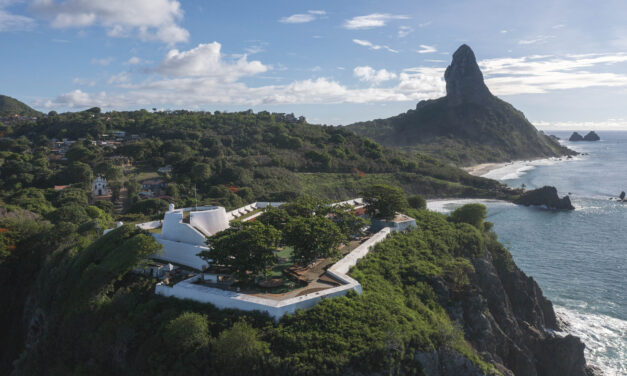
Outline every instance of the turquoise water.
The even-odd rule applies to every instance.
[[[510,186],[533,188],[549,185],[557,186],[560,195],[569,194],[576,210],[571,212],[558,212],[537,208],[527,208],[500,202],[488,202],[488,220],[495,224],[494,228],[500,239],[509,249],[519,267],[538,282],[544,293],[554,303],[557,313],[570,324],[568,331],[581,337],[585,344],[589,362],[601,368],[606,375],[627,375],[627,203],[608,200],[627,190],[627,132],[597,132],[603,140],[598,142],[563,143],[568,147],[589,154],[570,160],[541,161],[530,163],[516,163],[490,173],[490,177],[499,179]],[[565,139],[573,132],[548,132]],[[462,204],[458,202],[444,206],[449,209]]]

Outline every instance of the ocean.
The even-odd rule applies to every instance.
[[[627,375],[627,204],[610,199],[627,190],[627,132],[598,131],[601,141],[593,142],[561,142],[568,147],[585,154],[572,159],[556,159],[514,163],[490,172],[484,176],[499,180],[513,187],[525,185],[528,190],[550,184],[558,189],[560,196],[569,194],[576,211],[560,212],[533,207],[529,208],[498,201],[483,201],[488,208],[488,221],[494,222],[494,231],[511,252],[518,266],[537,281],[546,296],[552,301],[559,316],[569,324],[567,331],[580,337],[586,346],[587,362],[601,368],[606,376]],[[463,204],[467,200],[430,201],[429,209],[447,212]],[[567,140],[572,132],[546,132]]]

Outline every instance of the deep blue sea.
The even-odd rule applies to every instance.
[[[562,142],[567,146],[579,152],[588,154],[569,160],[546,160],[530,162],[518,162],[490,172],[485,176],[497,179],[511,186],[518,187],[523,184],[529,189],[549,185],[555,186],[561,195],[569,194],[576,211],[560,212],[537,208],[528,208],[496,201],[488,202],[488,220],[492,222],[501,242],[507,246],[519,267],[538,282],[544,293],[554,304],[557,314],[570,324],[568,331],[581,337],[585,344],[588,362],[602,369],[605,375],[627,375],[627,204],[609,199],[627,190],[627,132],[598,132],[601,142]],[[459,201],[448,203],[430,203],[430,208],[449,210],[463,204]],[[566,140],[572,132],[547,132]]]

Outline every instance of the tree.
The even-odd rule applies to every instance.
[[[476,204],[467,204],[453,211],[449,216],[449,220],[455,223],[467,223],[473,226],[479,230],[484,232],[484,221],[486,217],[487,213],[487,209],[485,205],[474,203]]]
[[[264,359],[270,352],[268,344],[259,339],[259,334],[256,329],[245,322],[241,321],[235,323],[232,327],[221,332],[219,336],[214,343],[215,357],[218,368],[222,370],[224,375],[235,375],[256,374],[261,370],[260,368]]]
[[[214,265],[219,265],[227,267],[240,279],[248,279],[262,273],[276,261],[275,251],[281,237],[281,233],[273,227],[257,221],[252,222],[244,222],[238,227],[229,228],[214,235],[206,240],[209,250],[198,253],[201,258]]]
[[[203,347],[208,345],[210,340],[208,321],[206,316],[193,312],[185,312],[180,315],[168,323],[165,329],[165,336],[177,349],[188,350],[194,350],[199,347]]]
[[[334,223],[337,225],[344,236],[345,240],[349,240],[355,235],[361,232],[361,229],[368,224],[368,221],[363,218],[359,217],[352,213],[349,206],[329,206],[326,213],[329,214]]]
[[[363,193],[364,202],[366,203],[366,211],[371,218],[384,219],[393,218],[396,212],[401,211],[408,207],[408,203],[402,188],[381,184],[376,184],[365,189]]]
[[[289,215],[285,209],[278,207],[269,206],[265,208],[265,209],[263,214],[256,219],[256,221],[269,225],[277,229],[282,230],[287,222]]]
[[[420,195],[414,195],[407,198],[408,203],[411,208],[418,209],[426,209],[427,205],[426,204],[426,200]]]
[[[340,228],[330,219],[322,215],[318,215],[311,217],[291,217],[284,228],[284,244],[294,247],[293,258],[294,262],[303,265],[307,265],[319,258],[333,256],[341,241],[345,238]]]
[[[86,187],[90,185],[93,178],[93,174],[92,170],[90,166],[84,163],[80,162],[72,162],[65,170],[65,184],[77,183],[81,184]]]
[[[205,181],[211,177],[211,167],[209,164],[205,163],[196,163],[192,166],[191,171],[191,172],[193,179],[197,182],[201,182]]]

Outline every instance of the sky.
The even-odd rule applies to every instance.
[[[96,105],[104,110],[160,109],[182,109],[216,111],[266,110],[305,116],[310,123],[338,125],[393,116],[416,107],[418,101],[445,95],[443,75],[454,51],[464,42],[473,49],[491,92],[512,104],[540,129],[627,130],[627,5],[624,0],[587,1],[544,0],[392,1],[322,0],[257,1],[129,0],[0,0],[0,93],[17,98],[41,111],[79,111]]]

